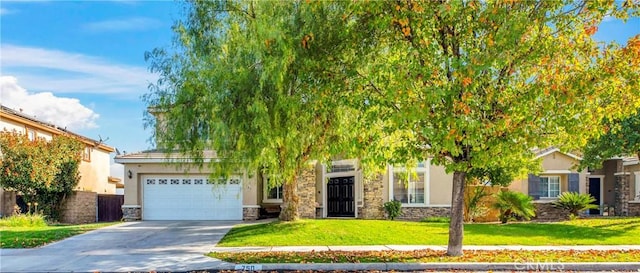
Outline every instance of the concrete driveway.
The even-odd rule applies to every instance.
[[[87,272],[106,271],[110,272],[153,271],[182,271],[213,268],[225,264],[221,262],[205,256],[230,229],[234,225],[241,222],[219,221],[146,221],[124,223],[89,232],[38,248],[30,249],[0,249],[0,272]]]

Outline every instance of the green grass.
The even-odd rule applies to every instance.
[[[99,223],[76,225],[61,225],[39,226],[18,227],[2,226],[0,223],[0,248],[30,248],[39,246],[96,229],[115,224],[120,222],[112,222],[108,223]]]
[[[448,238],[448,223],[433,223],[378,220],[347,220],[323,219],[321,220],[303,220],[295,222],[277,222],[236,226],[221,240],[218,246],[228,247],[237,246],[282,246],[371,245],[446,245]],[[600,218],[596,219],[582,219],[553,223],[513,223],[504,225],[498,224],[464,224],[465,234],[463,244],[468,245],[612,245],[637,244],[640,237],[640,218]]]

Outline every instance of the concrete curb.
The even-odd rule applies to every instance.
[[[534,271],[636,271],[640,270],[640,262],[628,262],[622,263],[608,262],[596,263],[598,262],[576,263],[554,263],[544,262],[538,263],[529,262],[525,263],[338,263],[296,264],[290,263],[286,264],[262,264],[261,269],[265,271],[300,270],[344,271],[358,271],[367,270],[390,271],[411,271],[434,270],[456,270],[479,271],[526,271],[524,272]],[[226,265],[209,270],[235,270],[235,265]]]

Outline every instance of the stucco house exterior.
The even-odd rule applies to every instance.
[[[217,159],[215,152],[209,151],[204,154],[205,166],[201,168],[188,158],[177,153],[165,153],[159,150],[152,150],[142,152],[116,156],[114,162],[124,164],[125,199],[122,207],[125,220],[253,220],[268,212],[277,213],[283,201],[282,187],[267,188],[269,178],[254,170],[239,170],[222,184],[207,183],[212,174],[205,164]],[[299,215],[305,218],[326,218],[330,217],[376,219],[385,219],[383,204],[390,200],[397,200],[402,202],[402,219],[418,220],[432,216],[449,216],[450,210],[453,174],[447,174],[443,166],[432,165],[430,158],[409,169],[388,166],[384,173],[370,178],[364,176],[362,167],[357,159],[333,160],[330,166],[316,162],[310,162],[298,177]],[[592,193],[601,207],[588,213],[599,215],[637,215],[640,211],[640,193],[640,166],[637,160],[622,159],[606,161],[602,170],[577,170],[582,157],[551,147],[535,151],[535,158],[541,162],[541,173],[515,179],[508,189],[525,193],[533,197],[539,220],[555,220],[567,217],[567,213],[553,207],[552,203],[562,192]],[[407,177],[406,172],[414,174]],[[632,186],[629,181],[635,181]]]
[[[23,113],[4,106],[0,106],[0,130],[5,131],[15,131],[21,133],[27,134],[31,139],[42,138],[49,140],[59,135],[70,135],[85,144],[85,148],[79,170],[81,178],[75,190],[79,192],[92,192],[98,194],[115,194],[118,181],[110,178],[110,154],[115,149],[99,141],[83,136],[74,133],[59,127],[53,124],[39,120],[35,117]],[[15,198],[11,194],[16,195],[0,188],[0,196],[3,200],[1,202],[0,212],[3,215],[8,215],[12,213],[15,202]]]
[[[222,187],[206,184],[210,174],[206,168],[200,169],[178,155],[168,156],[158,150],[117,156],[115,161],[125,165],[125,201],[123,209],[126,220],[251,220],[259,218],[261,210],[277,209],[282,202],[282,187],[267,189],[266,177],[256,172],[247,171],[239,172]],[[357,159],[335,160],[330,167],[316,162],[311,162],[299,177],[298,188],[300,199],[300,216],[307,218],[324,218],[331,217],[381,219],[385,217],[383,203],[394,199],[402,202],[403,219],[417,220],[431,216],[449,216],[453,175],[446,173],[443,167],[434,165],[429,160],[419,163],[412,171],[417,175],[409,177],[409,183],[401,182],[407,169],[389,166],[384,174],[371,178],[365,178]],[[620,174],[599,174],[609,169],[591,171],[587,170],[578,171],[576,167],[581,158],[575,154],[561,152],[556,147],[537,151],[536,158],[541,160],[543,172],[514,180],[509,189],[531,195],[538,210],[538,219],[551,220],[565,218],[566,214],[552,207],[551,202],[555,201],[561,192],[576,191],[582,193],[593,192],[597,181],[602,180],[603,193],[596,197],[601,204],[601,209],[591,211],[590,214],[607,214],[606,209],[614,206],[614,184],[616,177],[624,177]],[[210,151],[205,157],[214,160],[216,154]],[[633,213],[634,202],[631,198],[628,202]],[[626,176],[632,177],[633,171],[629,169]],[[634,185],[628,192],[634,191],[639,187]],[[636,174],[629,181],[640,176]]]

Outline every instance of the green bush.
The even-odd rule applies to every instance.
[[[388,217],[393,221],[396,217],[401,216],[402,212],[401,211],[401,202],[397,200],[393,200],[388,202],[384,203],[384,208],[387,213]]]
[[[423,219],[422,218],[421,222],[436,223],[448,223],[450,222],[450,218],[448,217],[427,217]]]
[[[6,218],[0,219],[0,227],[41,227],[48,226],[44,215],[40,214],[17,214]]]
[[[582,194],[575,192],[564,192],[558,196],[558,200],[553,203],[554,207],[562,209],[568,210],[571,216],[574,217],[578,216],[578,212],[588,209],[597,209],[600,207],[592,203],[597,200],[589,194]]]
[[[496,197],[496,201],[493,205],[494,208],[499,210],[499,218],[502,223],[506,223],[510,220],[519,217],[528,220],[535,215],[535,207],[532,202],[534,200],[529,196],[520,192],[508,191],[502,191],[495,195]]]

